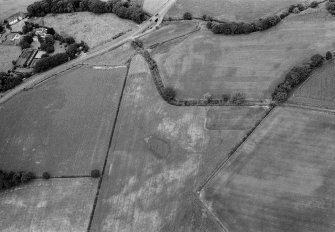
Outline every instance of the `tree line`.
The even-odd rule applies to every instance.
[[[140,6],[134,4],[127,1],[125,2],[121,0],[110,0],[106,2],[99,0],[43,0],[41,1],[37,1],[27,7],[27,11],[30,16],[42,17],[49,13],[57,14],[60,13],[66,13],[86,11],[92,12],[97,14],[106,13],[113,13],[119,16],[120,18],[129,19],[137,23],[141,23],[145,20],[146,16],[144,12]]]
[[[8,189],[14,187],[18,185],[27,183],[34,179],[35,177],[35,175],[31,172],[24,172],[26,171],[16,172],[12,171],[8,172],[0,170],[0,190]]]

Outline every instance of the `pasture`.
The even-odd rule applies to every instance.
[[[185,12],[190,12],[196,17],[201,17],[205,14],[214,17],[218,19],[225,19],[235,21],[251,21],[276,12],[293,4],[301,3],[307,1],[303,0],[238,0],[213,0],[209,1],[197,0],[181,0],[177,1],[173,8],[170,9],[167,16],[181,18]],[[151,2],[151,0],[144,0],[147,2]]]
[[[17,232],[44,231],[52,232],[73,231],[73,232],[86,231],[87,229],[98,183],[97,180],[86,178],[78,178],[76,179],[52,179],[47,181],[41,180],[35,180],[27,185],[23,185],[14,189],[0,192],[0,231]]]
[[[335,230],[334,220],[335,212],[333,207],[335,190],[334,184],[335,180],[335,161],[334,157],[335,143],[335,122],[333,114],[322,112],[291,108],[276,108],[262,123],[247,140],[227,162],[201,193],[201,197],[213,213],[217,216],[228,231],[266,232],[271,231],[282,232],[293,231],[313,232],[317,231],[330,232]]]
[[[80,67],[66,72],[43,83],[30,90],[22,92],[0,106],[0,169],[7,170],[29,170],[41,176],[44,171],[50,172],[52,176],[88,175],[92,169],[101,169],[105,158],[121,92],[126,73],[126,67],[111,69],[95,69],[91,67]]]
[[[293,94],[289,101],[294,103],[306,105],[310,105],[320,107],[335,108],[335,66],[334,62],[330,62],[325,65],[320,69],[316,70],[307,81],[300,86]]]
[[[135,231],[140,232],[175,231],[186,232],[203,231],[205,225],[207,231],[213,232],[220,230],[210,216],[205,213],[195,196],[194,192],[197,187],[221,160],[225,159],[230,151],[263,115],[267,108],[263,107],[237,107],[233,111],[231,107],[173,107],[164,102],[157,92],[146,64],[142,57],[137,55],[133,59],[131,64],[116,126],[107,162],[106,168],[92,225],[92,231],[115,231],[126,232]],[[237,128],[234,122],[231,128],[228,124],[224,128],[206,129],[206,120],[209,109],[212,115],[217,115],[211,121],[230,122],[233,116],[245,115],[239,120],[244,127]],[[249,111],[252,117],[247,117]]]
[[[245,93],[247,98],[251,100],[259,100],[270,99],[273,89],[283,78],[286,72],[294,66],[298,65],[307,60],[314,54],[329,50],[334,50],[335,44],[333,39],[335,35],[335,19],[324,9],[312,11],[308,14],[289,16],[277,26],[267,31],[253,33],[248,35],[232,36],[216,35],[206,29],[195,33],[188,37],[169,42],[155,48],[152,52],[154,58],[157,62],[165,82],[177,90],[177,96],[181,98],[200,98],[207,93],[217,96],[239,92]]]
[[[97,46],[112,40],[113,36],[136,27],[137,24],[129,20],[124,20],[113,14],[103,14],[99,15],[89,12],[75,12],[77,13],[65,14],[61,14],[53,15],[49,14],[43,18],[44,25],[49,27],[53,27],[58,33],[64,36],[72,36],[78,41],[83,41],[88,44],[90,48],[94,48]]]
[[[7,71],[12,69],[13,66],[12,61],[14,60],[16,61],[21,53],[21,48],[18,46],[0,45],[0,72],[7,72]]]

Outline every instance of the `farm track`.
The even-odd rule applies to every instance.
[[[121,104],[123,98],[124,92],[126,85],[127,82],[130,65],[130,61],[129,59],[127,66],[127,71],[122,88],[120,96],[117,107],[117,109],[115,117],[113,124],[113,127],[111,133],[109,137],[110,138],[109,140],[108,149],[107,149],[105,158],[104,162],[103,167],[99,181],[96,194],[93,205],[92,210],[89,221],[87,232],[90,232],[95,211],[99,196],[103,178],[105,173],[107,162],[112,143],[117,122],[120,110]]]

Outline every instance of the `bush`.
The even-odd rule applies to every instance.
[[[296,7],[295,9],[294,7],[293,13],[295,14],[299,14],[300,12],[300,10]]]
[[[49,45],[47,46],[45,51],[50,54],[51,52],[52,54],[55,50],[53,45]]]
[[[311,65],[310,63],[311,68],[315,68],[320,67],[322,66],[324,61],[324,57],[322,55],[318,54],[314,55],[311,58]]]
[[[210,21],[209,21],[206,23],[206,27],[211,30],[213,27],[213,23]]]
[[[75,39],[72,37],[68,37],[63,40],[69,45],[73,44],[74,42],[75,44]]]
[[[327,51],[326,56],[326,60],[331,60],[332,58],[332,53],[329,51]]]
[[[222,95],[222,99],[224,102],[228,102],[230,98],[230,95],[228,94],[224,94]]]
[[[310,5],[311,8],[315,8],[318,7],[319,3],[317,1],[313,1]]]
[[[92,170],[91,173],[91,177],[94,178],[99,178],[100,176],[100,171],[96,169],[94,170]]]
[[[27,183],[35,178],[35,175],[31,172],[21,172],[21,183]]]
[[[186,20],[192,20],[193,17],[191,13],[189,12],[185,12],[183,16],[183,19]]]
[[[47,179],[45,180],[50,179],[51,176],[50,175],[48,172],[43,172],[42,176],[44,180],[45,179]]]
[[[29,172],[12,172],[14,171],[7,172],[0,170],[0,190],[9,188],[14,187],[21,184],[26,183],[30,181],[35,178],[35,175],[33,173]]]
[[[245,103],[245,94],[241,93],[237,93],[233,95],[231,99],[231,103],[235,105],[243,105],[241,104]]]
[[[326,3],[326,8],[328,11],[330,13],[334,15],[335,15],[335,2],[330,2],[330,1]]]
[[[46,58],[50,56],[50,55],[46,53],[47,54],[42,54],[41,58]]]
[[[291,5],[288,10],[290,12],[288,13],[293,13],[293,10],[297,7],[295,5]]]
[[[66,52],[70,58],[70,59],[74,59],[76,56],[76,54],[78,50],[78,46],[75,42],[75,44],[71,44],[67,49]]]
[[[69,59],[69,58],[68,54],[64,53],[60,53],[43,59],[38,60],[34,68],[35,72],[40,72],[45,71],[52,68],[67,62]]]
[[[4,72],[0,72],[0,92],[3,92],[13,88],[18,85],[22,82],[22,77],[18,76],[16,77]]]
[[[136,39],[131,41],[131,43],[132,47],[136,49],[137,48],[143,48],[143,43],[140,39],[136,38]]]
[[[50,27],[52,28],[47,28],[47,34],[54,35],[55,35],[56,32],[55,32],[54,28]]]
[[[202,16],[202,20],[206,21],[207,19],[207,15],[205,14],[203,15]]]
[[[206,104],[210,103],[213,99],[213,97],[210,93],[206,93],[203,97],[205,101]]]
[[[302,4],[298,4],[297,7],[299,11],[304,11],[305,9],[304,5]]]
[[[55,42],[55,40],[53,36],[51,35],[47,35],[45,38],[45,43],[50,44],[48,45],[53,45]]]
[[[176,95],[176,93],[174,89],[170,87],[166,87],[163,91],[163,96],[165,100],[170,101],[175,99]]]

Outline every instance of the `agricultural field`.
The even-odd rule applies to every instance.
[[[222,160],[226,159],[230,151],[265,113],[268,108],[264,107],[179,107],[171,106],[161,99],[153,83],[147,66],[141,56],[135,56],[132,61],[125,89],[113,138],[94,216],[91,231],[114,231],[125,232],[136,231],[140,232],[175,231],[204,231],[220,231],[213,219],[205,211],[194,193],[198,186]],[[209,125],[206,129],[206,121],[210,118]]]
[[[31,4],[37,0],[18,0],[12,1],[14,0],[0,0],[0,21],[4,21],[3,20],[20,11],[26,12],[26,10],[27,6]]]
[[[335,212],[333,207],[335,190],[334,186],[335,174],[335,162],[334,158],[335,142],[335,116],[326,112],[310,111],[294,108],[280,108],[275,109],[261,124],[241,147],[237,150],[216,175],[205,187],[200,196],[207,206],[219,219],[224,227],[229,231],[240,232],[238,231],[261,232],[274,231],[278,232],[297,231],[311,232],[319,231],[330,232],[335,230],[334,216]]]
[[[226,1],[218,0],[205,1],[201,0],[181,0],[177,1],[173,8],[169,10],[167,17],[181,18],[185,12],[190,12],[196,17],[201,17],[205,14],[214,17],[218,19],[225,19],[235,21],[251,21],[276,12],[289,6],[292,4],[294,4],[306,2],[306,0],[239,0],[224,0]],[[152,4],[153,0],[145,0],[144,7],[148,1],[148,4]]]
[[[145,11],[151,14],[155,14],[164,4],[168,2],[168,0],[136,0],[140,2],[143,1],[142,6]]]
[[[104,14],[98,15],[93,13],[87,12],[75,12],[77,13],[66,14],[48,15],[43,18],[43,23],[45,26],[52,27],[60,34],[64,36],[72,36],[78,41],[83,41],[87,43],[91,49],[106,42],[111,41],[113,37],[121,32],[127,31],[136,27],[137,24],[129,20],[120,19],[119,17],[113,14]]]
[[[0,106],[0,169],[23,170],[29,170],[40,176],[45,170],[55,176],[88,175],[92,169],[101,169],[107,152],[111,132],[127,69],[123,67],[111,69],[99,69],[95,67],[83,66],[85,67],[76,68],[59,75],[27,91],[22,92]]]
[[[334,50],[335,44],[333,39],[335,35],[335,19],[322,7],[307,14],[293,15],[288,17],[277,26],[267,31],[253,33],[248,35],[232,36],[216,35],[206,29],[192,34],[188,37],[174,40],[157,47],[151,52],[158,65],[165,82],[177,90],[177,96],[181,98],[200,98],[207,93],[217,96],[239,92],[245,93],[247,98],[251,100],[270,100],[273,89],[293,66],[298,65],[307,60],[314,54],[329,50]],[[162,39],[166,35],[162,34]]]
[[[14,60],[16,61],[21,53],[21,48],[17,46],[14,46],[0,45],[0,72],[6,72],[12,68],[13,66],[12,61]]]
[[[28,184],[9,190],[0,192],[0,230],[6,232],[18,232],[41,231],[55,232],[66,231],[74,231],[72,232],[86,231],[88,225],[98,183],[98,181],[88,178],[77,178],[75,179],[54,179],[46,181],[42,180],[36,180]]]
[[[145,47],[147,48],[170,40],[175,38],[184,36],[196,31],[199,30],[199,24],[192,21],[178,21],[176,22],[170,22],[165,24],[161,24],[161,28],[153,32],[148,35],[141,37],[141,39],[143,42]]]
[[[127,43],[113,50],[92,58],[88,60],[84,60],[86,64],[99,65],[116,66],[114,65],[123,65],[137,52],[131,47],[130,43]]]
[[[315,71],[312,75],[300,88],[295,91],[289,101],[294,103],[306,105],[310,105],[319,107],[334,108],[335,106],[335,66],[334,62],[330,62],[322,67],[321,69]]]

